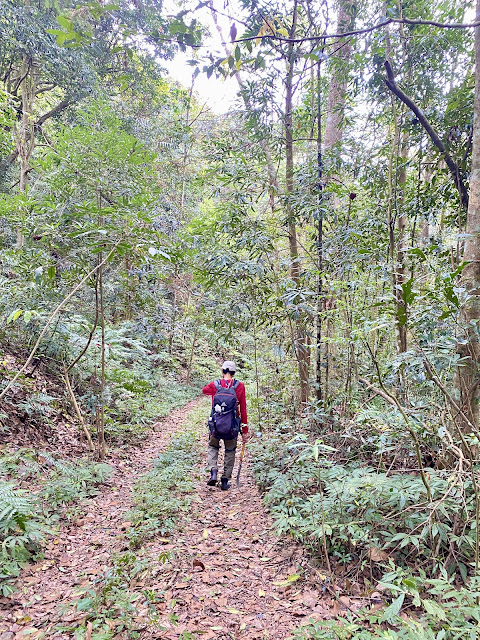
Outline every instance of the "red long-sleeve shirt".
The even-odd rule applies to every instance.
[[[247,421],[248,423],[247,414],[245,386],[242,382],[240,382],[235,388],[236,395],[238,400],[237,411],[239,406],[239,414],[241,418],[242,426],[242,432],[247,434],[248,430]],[[214,380],[203,388],[203,394],[212,396],[212,404],[213,402],[213,397],[217,391]],[[221,379],[220,383],[222,387],[227,388],[234,382]]]

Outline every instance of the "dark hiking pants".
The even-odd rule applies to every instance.
[[[224,471],[222,477],[226,478],[230,480],[231,478],[234,466],[237,443],[237,438],[224,441],[225,448],[224,467]],[[209,469],[217,469],[219,449],[220,447],[220,440],[212,436],[210,436],[208,448],[208,463]]]

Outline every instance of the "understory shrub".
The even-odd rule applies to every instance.
[[[428,579],[422,571],[415,577],[408,572],[396,568],[384,576],[380,584],[386,589],[385,593],[392,594],[392,601],[389,606],[376,611],[364,610],[354,615],[350,614],[345,618],[311,623],[297,630],[294,635],[295,640],[465,640],[477,640],[480,636],[480,608],[477,601],[480,596],[480,578],[472,579],[467,586],[459,589],[455,588],[452,578],[448,578],[445,574],[439,579]]]
[[[138,585],[144,583],[152,573],[151,563],[145,558],[138,558],[133,552],[126,552],[113,556],[111,567],[94,581],[93,585],[81,589],[77,592],[79,597],[75,602],[63,607],[65,612],[69,612],[73,608],[77,611],[83,612],[92,625],[90,636],[93,640],[108,640],[123,632],[127,631],[129,639],[138,637],[137,627],[143,627],[147,621],[149,625],[156,625],[158,620],[158,614],[154,605],[159,599],[157,591],[146,588],[142,588]],[[58,631],[74,632],[76,639],[83,640],[87,634],[84,624],[73,623],[59,626]],[[165,553],[159,560],[163,563],[167,561],[168,557]],[[139,621],[139,608],[145,612]]]
[[[0,479],[0,541],[1,545],[0,562],[0,594],[5,596],[12,592],[12,579],[18,576],[21,567],[34,555],[39,551],[48,529],[42,517],[38,515],[39,500],[35,495],[23,489],[18,488],[14,482],[6,482]]]
[[[277,532],[290,534],[316,554],[320,548],[320,542],[325,534],[330,554],[343,564],[353,561],[368,563],[377,550],[384,551],[384,559],[391,557],[401,566],[423,566],[429,576],[436,576],[441,567],[446,566],[449,573],[459,572],[464,581],[471,570],[476,537],[475,496],[469,475],[428,469],[428,479],[432,495],[432,502],[427,500],[425,487],[419,475],[393,471],[389,473],[355,463],[341,464],[335,461],[333,449],[318,441],[311,445],[304,436],[297,436],[289,441],[283,436],[272,436],[255,446],[255,458],[253,469],[257,482],[265,492],[264,501],[271,511]]]
[[[419,474],[393,470],[389,473],[358,462],[338,462],[339,453],[319,440],[310,443],[304,435],[292,437],[279,431],[252,445],[254,456],[253,470],[257,482],[264,492],[264,501],[272,514],[277,532],[293,536],[315,555],[322,557],[324,535],[331,561],[355,567],[358,577],[365,573],[364,590],[367,596],[373,589],[372,578],[383,595],[383,606],[347,614],[345,618],[315,622],[296,630],[294,640],[443,640],[478,639],[480,635],[480,578],[474,577],[476,524],[475,511],[475,494],[469,474],[427,469],[427,478],[431,492],[431,501],[427,500],[426,489]]]

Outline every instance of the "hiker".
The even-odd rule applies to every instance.
[[[236,366],[234,361],[225,361],[222,366],[223,379],[211,382],[203,388],[203,394],[212,396],[212,411],[208,422],[209,428],[208,462],[211,474],[207,484],[214,487],[217,483],[217,468],[220,440],[224,440],[225,451],[224,470],[221,480],[221,490],[229,490],[230,482],[234,465],[238,434],[241,426],[243,444],[247,442],[249,437],[247,419],[245,387],[243,383],[235,379]]]

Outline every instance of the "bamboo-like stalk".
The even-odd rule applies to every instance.
[[[67,389],[70,396],[71,401],[80,424],[89,444],[90,451],[93,452],[94,448],[93,442],[89,431],[82,414],[74,393],[70,380],[68,371],[69,371],[64,362],[64,376],[66,384]]]

